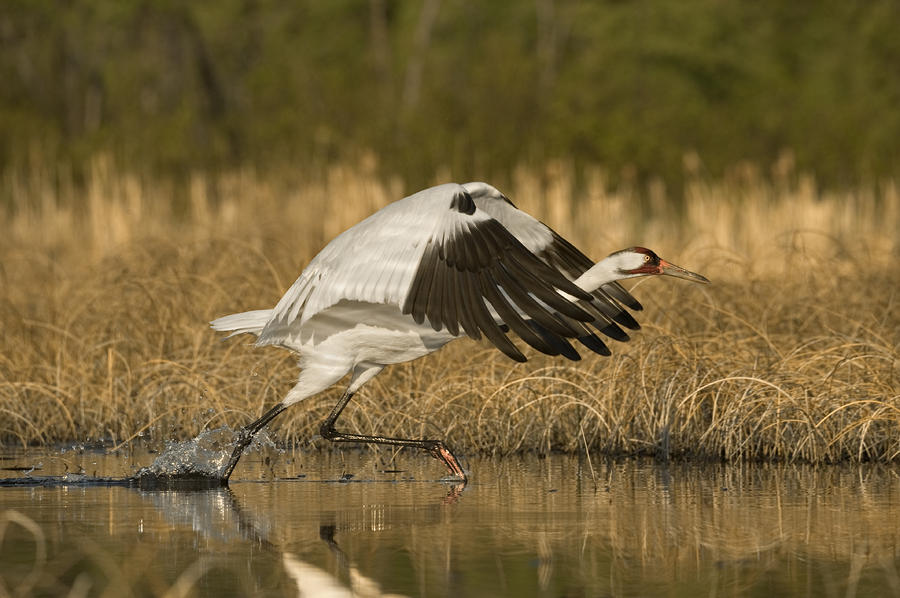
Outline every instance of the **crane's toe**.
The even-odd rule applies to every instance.
[[[452,477],[456,478],[464,484],[467,482],[467,477],[457,459],[449,449],[440,441],[434,441],[434,444],[428,448],[429,453],[435,458],[443,462],[447,467]]]

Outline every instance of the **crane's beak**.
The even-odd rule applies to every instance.
[[[671,276],[706,284],[711,282],[705,277],[699,274],[690,271],[668,262],[664,260],[660,259],[659,268],[659,274]]]

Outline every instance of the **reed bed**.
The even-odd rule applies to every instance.
[[[646,308],[638,317],[644,327],[606,359],[588,354],[578,363],[536,355],[525,364],[515,364],[487,346],[464,339],[425,359],[390,368],[363,389],[341,420],[346,429],[391,435],[443,437],[460,452],[496,454],[588,450],[612,454],[821,462],[895,460],[900,454],[900,241],[900,191],[892,182],[841,193],[820,193],[813,179],[784,167],[765,180],[748,168],[723,181],[693,179],[682,202],[671,201],[660,184],[645,192],[625,186],[610,190],[602,170],[586,172],[581,185],[568,165],[553,162],[540,171],[518,169],[498,185],[521,207],[541,218],[596,258],[629,245],[647,245],[669,260],[707,275],[714,283],[704,287],[670,279],[643,281],[633,291]],[[80,185],[59,169],[7,172],[0,184],[5,234],[0,241],[0,441],[7,444],[157,441],[190,437],[203,429],[244,424],[282,398],[296,376],[295,358],[281,349],[254,349],[248,336],[224,342],[205,323],[225,313],[272,306],[316,251],[335,235],[387,203],[410,192],[399,180],[382,180],[371,157],[306,178],[290,174],[273,181],[248,170],[191,179],[180,202],[174,184],[122,172],[102,157]],[[326,446],[316,438],[318,427],[342,390],[338,387],[292,408],[273,427],[272,436],[287,444]]]

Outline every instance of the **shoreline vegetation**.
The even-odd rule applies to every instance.
[[[750,166],[728,179],[709,179],[687,167],[685,190],[676,202],[661,186],[611,185],[602,168],[586,168],[577,178],[571,163],[549,161],[543,169],[515,168],[504,180],[490,179],[521,208],[542,219],[595,259],[636,243],[713,280],[705,289],[673,280],[645,281],[633,290],[646,309],[636,316],[643,326],[628,343],[612,343],[613,357],[585,356],[578,364],[529,352],[529,363],[515,364],[487,346],[464,339],[427,358],[390,368],[356,396],[341,421],[348,431],[410,437],[440,437],[461,453],[565,452],[807,462],[895,461],[900,454],[900,257],[900,188],[891,180],[842,191],[820,191],[813,176],[796,171],[786,154],[765,178]],[[7,170],[0,182],[0,214],[6,230],[0,241],[0,444],[8,446],[105,441],[115,445],[189,438],[205,429],[246,424],[283,397],[298,373],[293,356],[284,350],[252,348],[249,336],[223,341],[206,323],[226,313],[272,306],[322,245],[375,210],[414,191],[398,178],[384,180],[372,155],[355,162],[324,168],[317,175],[260,176],[251,169],[190,176],[181,193],[173,181],[118,170],[110,158],[96,158],[78,185],[58,167]],[[317,436],[319,425],[343,390],[341,385],[291,408],[269,431],[275,441],[300,447],[327,447]],[[463,179],[448,168],[434,182]]]

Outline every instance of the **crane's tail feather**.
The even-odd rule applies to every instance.
[[[218,318],[210,322],[210,326],[215,330],[225,332],[232,332],[225,338],[230,338],[233,336],[244,333],[250,333],[258,336],[261,332],[272,315],[272,309],[266,309],[262,310],[256,310],[232,314]]]

